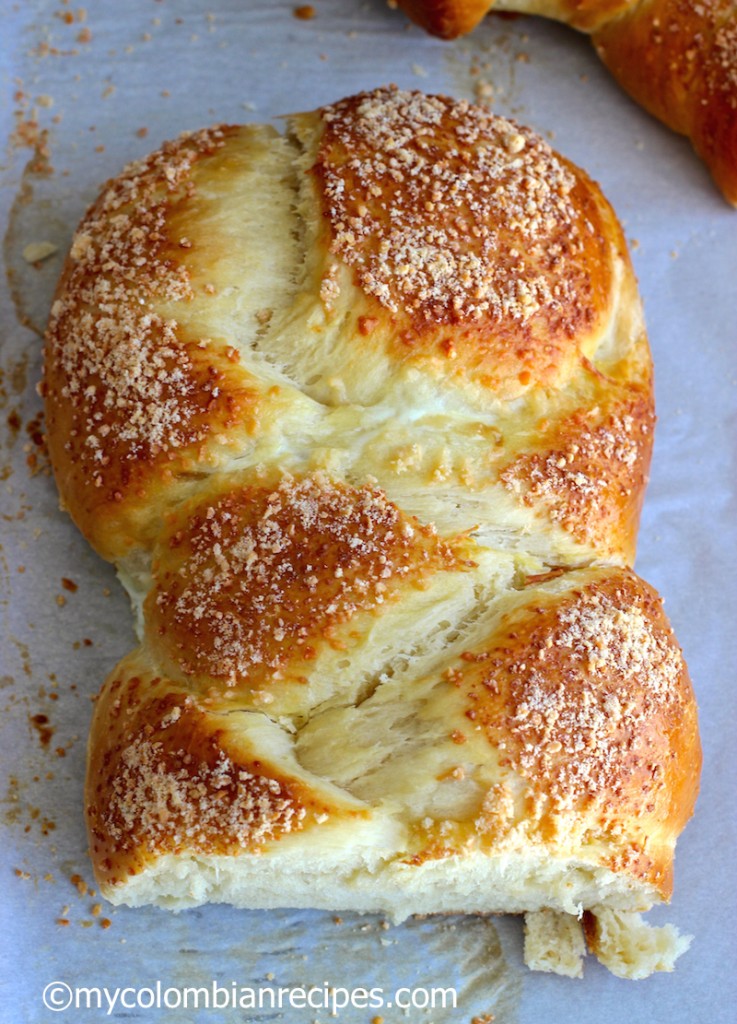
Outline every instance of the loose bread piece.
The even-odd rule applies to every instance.
[[[44,385],[52,459],[64,503],[98,552],[116,562],[133,601],[142,644],[112,672],[97,700],[89,747],[86,801],[92,858],[103,895],[115,902],[183,907],[220,899],[245,907],[318,907],[407,914],[453,911],[527,913],[528,958],[538,968],[578,973],[581,917],[591,912],[590,939],[601,959],[632,975],[669,967],[680,940],[665,937],[671,954],[620,956],[613,919],[641,951],[636,914],[671,896],[674,841],[694,808],[700,761],[695,702],[685,665],[655,592],[631,571],[654,423],[650,358],[636,286],[620,227],[597,186],[528,129],[465,103],[388,88],[290,119],[286,137],[261,126],[219,128],[183,137],[110,182],[79,228],[57,293],[47,337]],[[551,935],[566,937],[567,948],[551,949]]]
[[[582,926],[578,919],[568,914],[564,914],[546,908],[536,912],[528,912],[525,916],[525,944],[524,948],[525,962],[531,969],[543,971],[571,977],[581,977],[583,973],[583,959],[586,953],[586,946]]]

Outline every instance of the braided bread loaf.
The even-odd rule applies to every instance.
[[[490,10],[515,12],[554,18],[590,35],[600,57],[626,91],[647,110],[677,132],[688,136],[728,201],[737,206],[737,3],[733,0],[397,0],[411,18],[432,33],[449,39],[470,32]]]
[[[90,738],[86,798],[91,854],[102,893],[115,902],[183,907],[214,899],[249,907],[301,906],[410,913],[450,911],[529,912],[528,959],[547,969],[579,973],[584,909],[590,946],[618,973],[634,976],[669,967],[685,942],[669,929],[644,932],[635,913],[670,895],[674,841],[693,810],[700,760],[695,704],[686,668],[655,592],[629,569],[651,451],[653,412],[650,357],[637,292],[621,229],[597,186],[532,132],[466,103],[384,88],[290,120],[286,137],[265,126],[225,127],[183,136],[108,184],[75,236],[54,304],[47,336],[44,384],[50,450],[63,502],[97,551],[117,564],[138,616],[141,645],[111,673],[97,702]]]

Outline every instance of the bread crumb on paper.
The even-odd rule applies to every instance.
[[[491,106],[494,101],[494,87],[491,82],[485,79],[479,79],[474,85],[474,98],[479,105]]]
[[[30,264],[40,263],[47,259],[58,251],[58,247],[49,241],[29,242],[24,248],[22,254],[25,261]]]

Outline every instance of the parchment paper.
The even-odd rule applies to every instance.
[[[737,842],[734,790],[737,537],[735,498],[737,429],[737,214],[720,197],[688,145],[631,104],[600,66],[587,40],[552,22],[491,18],[470,38],[450,44],[431,39],[379,0],[363,3],[315,0],[313,19],[297,19],[291,3],[214,0],[206,8],[194,0],[94,0],[85,11],[55,0],[3,3],[0,22],[3,157],[0,186],[6,277],[0,282],[1,448],[0,459],[2,645],[0,651],[2,796],[0,1021],[7,1022],[128,1020],[229,1022],[246,1020],[391,1022],[503,1022],[717,1022],[734,1020],[736,929],[734,854]],[[70,234],[104,179],[182,130],[217,122],[264,120],[392,81],[403,87],[490,99],[497,111],[531,124],[599,181],[620,215],[633,248],[655,357],[659,422],[651,481],[642,522],[638,570],[659,589],[687,657],[699,697],[705,758],[702,792],[695,816],[678,845],[674,903],[649,915],[654,922],[672,921],[695,939],[674,973],[631,984],[615,979],[589,958],[583,982],[530,973],[523,968],[521,923],[515,919],[433,918],[386,929],[379,916],[246,912],[215,906],[174,915],[155,909],[114,909],[94,894],[83,826],[82,785],[91,700],[109,669],[133,644],[130,612],[112,571],[93,554],[59,506],[43,449],[37,396],[42,330]],[[335,1019],[328,1010],[103,1009],[52,1011],[42,1005],[43,987],[58,979],[72,986],[221,985],[456,986],[457,1009],[344,1009]],[[47,242],[58,250],[34,265],[28,244]]]

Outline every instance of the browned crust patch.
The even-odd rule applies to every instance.
[[[327,817],[332,809],[313,798],[304,784],[234,750],[215,720],[193,697],[182,692],[168,679],[122,673],[106,684],[96,718],[105,724],[91,752],[86,797],[91,853],[99,879],[110,885],[121,884],[127,876],[140,873],[148,863],[165,854],[233,855],[257,852],[265,845]]]
[[[613,558],[623,551],[628,560],[633,559],[640,512],[650,465],[655,419],[651,389],[633,388],[618,390],[614,397],[602,395],[601,403],[580,409],[566,418],[541,429],[535,448],[518,456],[500,474],[501,481],[520,501],[561,526],[577,540]]]
[[[471,728],[481,729],[501,755],[500,761],[527,780],[526,817],[548,842],[570,843],[573,830],[594,843],[602,838],[614,843],[610,866],[654,883],[666,898],[670,893],[672,844],[690,816],[695,801],[701,757],[693,693],[685,664],[656,592],[629,570],[593,570],[593,579],[563,595],[541,594],[533,605],[512,613],[490,646],[468,652],[449,677],[449,684],[460,688],[467,702],[465,714]],[[513,821],[515,813],[501,814],[499,793],[488,805],[488,823],[482,815],[477,827],[494,841],[501,820]]]
[[[302,682],[323,644],[341,650],[349,641],[345,627],[361,611],[379,611],[409,585],[419,585],[437,571],[462,568],[464,562],[457,549],[437,537],[434,530],[403,514],[379,490],[369,487],[353,488],[320,474],[300,479],[286,477],[272,487],[248,485],[232,489],[197,509],[169,534],[168,544],[155,565],[155,587],[147,603],[150,635],[164,648],[181,671],[194,678],[212,679],[251,690],[271,681],[287,677]]]
[[[394,323],[392,357],[422,362],[444,358],[449,370],[493,389],[514,381],[517,390],[533,383],[552,383],[576,356],[582,340],[596,330],[610,302],[613,257],[599,188],[531,131],[468,102],[388,88],[352,97],[323,110],[324,133],[314,171],[320,183],[332,254],[352,268],[356,283]],[[335,281],[326,279],[325,303],[331,306]]]
[[[111,182],[84,219],[74,240],[52,309],[46,341],[44,384],[50,451],[60,490],[82,529],[105,547],[98,520],[108,505],[115,517],[126,499],[137,505],[148,487],[198,463],[205,440],[241,422],[255,428],[256,389],[237,365],[239,353],[223,341],[191,336],[170,311],[184,310],[192,295],[187,260],[190,240],[172,236],[168,224],[177,210],[191,202],[196,191],[192,172],[199,161],[217,152],[237,129],[199,131],[167,144],[145,160],[131,165]]]

